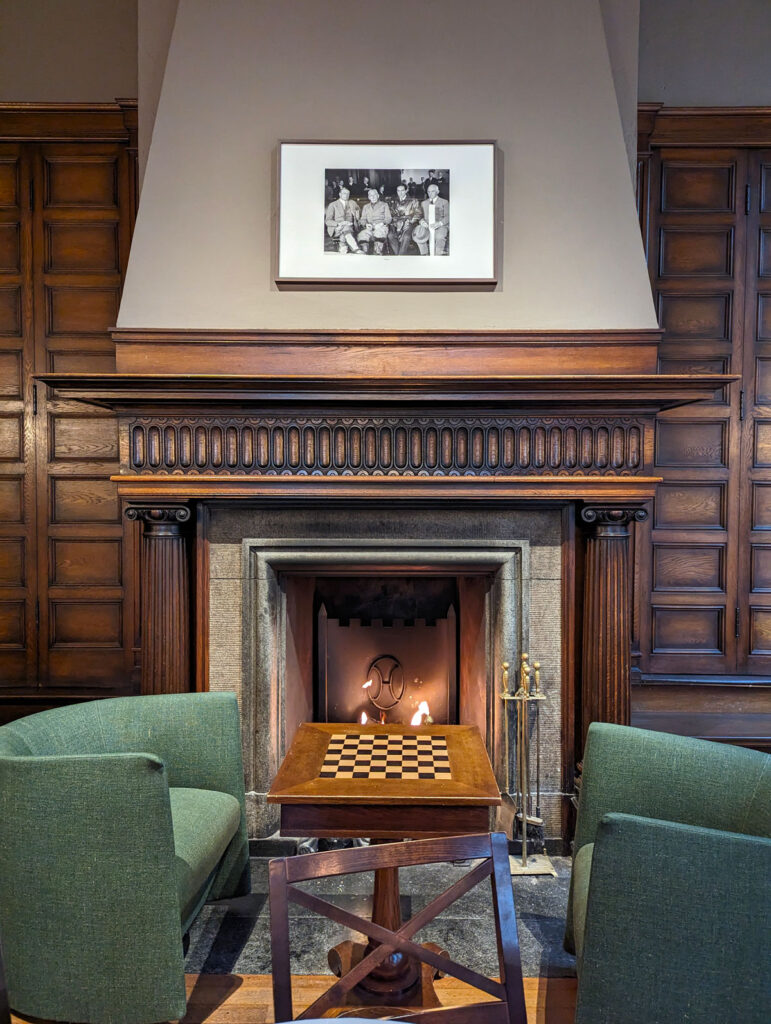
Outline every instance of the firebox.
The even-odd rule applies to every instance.
[[[316,631],[315,716],[318,721],[404,724],[457,723],[457,690],[459,646],[458,621],[459,585],[454,576],[369,575],[319,578],[315,583]]]

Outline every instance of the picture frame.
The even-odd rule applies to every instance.
[[[494,286],[496,282],[496,143],[492,141],[384,142],[280,141],[278,149],[278,201],[275,276],[277,287],[295,287],[462,286]]]

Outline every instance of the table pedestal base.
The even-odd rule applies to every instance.
[[[441,1004],[435,992],[433,982],[439,974],[431,965],[419,963],[410,958],[405,958],[409,969],[389,985],[387,978],[368,976],[346,996],[344,1005],[367,1007],[381,1011],[408,1007],[415,1008],[439,1008]],[[346,940],[329,950],[328,959],[331,971],[340,978],[358,964],[370,950],[364,944]],[[425,943],[425,947],[440,955],[448,954],[436,943]],[[410,976],[413,983],[406,989],[401,987]]]

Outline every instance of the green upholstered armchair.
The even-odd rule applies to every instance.
[[[234,694],[200,693],[100,700],[39,713],[0,728],[0,931],[10,1006],[24,1015],[92,1024],[142,1024],[183,1017],[186,1007],[183,967],[183,936],[206,900],[249,892],[249,868],[238,706]]]
[[[681,1021],[696,1024],[741,1020],[743,1024],[763,1024],[771,1019],[771,984],[768,973],[771,945],[771,756],[737,747],[595,722],[590,726],[584,758],[565,944],[577,956],[579,983],[575,1024],[673,1024]]]

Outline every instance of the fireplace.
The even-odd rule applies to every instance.
[[[319,581],[367,579],[442,580],[458,592],[446,609],[455,616],[456,720],[479,726],[504,798],[499,826],[510,832],[513,740],[501,691],[503,662],[515,665],[525,651],[539,663],[547,701],[541,718],[543,811],[547,837],[567,836],[574,775],[589,721],[629,722],[632,629],[630,573],[632,524],[646,518],[657,481],[653,468],[654,418],[659,410],[714,396],[731,378],[652,374],[656,348],[651,332],[549,335],[506,333],[330,336],[296,332],[220,338],[117,331],[120,374],[43,376],[61,397],[100,403],[119,412],[122,460],[119,487],[128,518],[142,521],[142,689],[147,693],[209,688],[235,690],[241,705],[250,834],[266,837],[278,824],[264,797],[298,724],[320,715]],[[365,620],[432,619],[434,611],[406,616],[371,606],[349,611],[329,599],[332,618]],[[528,376],[534,357],[545,352],[580,366],[578,375]],[[213,372],[174,377],[169,367],[185,356],[197,367],[260,365],[263,375]],[[611,375],[599,372],[620,346],[636,366]],[[452,659],[445,666],[450,716]],[[313,362],[315,374],[297,376],[296,367]],[[418,376],[404,376],[404,365],[422,368]]]

